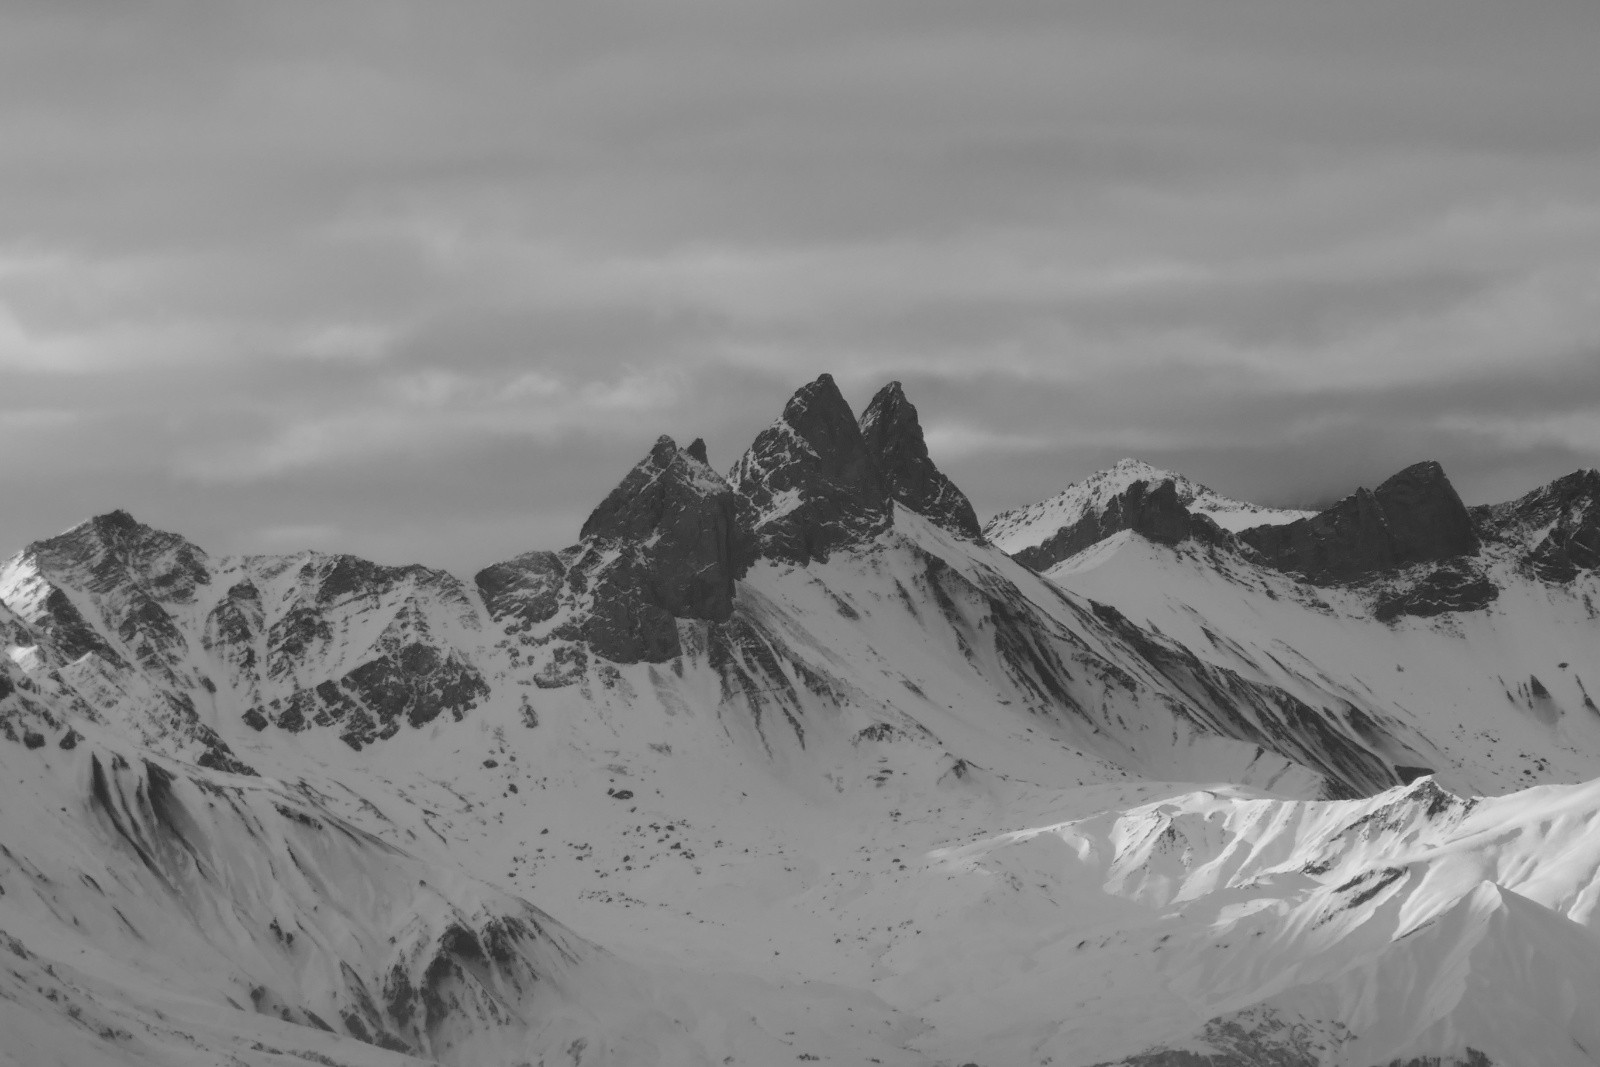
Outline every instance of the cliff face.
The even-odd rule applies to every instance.
[[[761,432],[729,475],[739,499],[741,520],[761,558],[800,564],[827,560],[832,553],[876,536],[892,524],[892,507],[876,462],[856,420],[830,375],[823,375],[794,394],[775,423]]]
[[[732,614],[736,581],[748,567],[753,549],[739,524],[734,490],[705,462],[703,441],[681,450],[671,438],[662,436],[587,519],[581,530],[582,542],[562,553],[534,552],[482,570],[475,580],[493,619],[521,632],[566,613],[555,639],[581,645],[613,662],[661,662],[680,654],[676,619],[726,620]]]
[[[616,663],[664,662],[680,656],[679,619],[723,623],[733,616],[738,581],[758,559],[804,566],[869,543],[892,526],[895,501],[964,536],[979,539],[976,517],[967,499],[930,460],[916,412],[896,382],[878,393],[858,423],[830,376],[824,375],[795,392],[773,425],[761,432],[726,480],[709,467],[703,440],[683,449],[664,436],[587,518],[578,544],[560,553],[533,552],[481,570],[475,580],[492,618],[563,665],[543,677],[552,685],[571,678],[591,654]]]
[[[942,527],[973,540],[981,539],[981,529],[973,508],[965,495],[931,460],[916,409],[907,399],[899,382],[891,382],[876,394],[862,415],[860,426],[866,446],[877,464],[885,491],[892,499],[929,518]]]
[[[1374,491],[1362,489],[1316,516],[1282,525],[1255,527],[1239,532],[1240,539],[1258,551],[1265,562],[1279,569],[1296,572],[1315,584],[1357,580],[1396,566],[1437,561],[1477,552],[1479,540],[1470,515],[1438,463],[1430,461],[1410,466],[1385,481]]]

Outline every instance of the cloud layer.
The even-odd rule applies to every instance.
[[[117,505],[224,552],[318,546],[468,569],[519,551],[571,541],[585,513],[660,433],[705,437],[726,466],[801,382],[831,370],[858,405],[884,380],[900,377],[923,412],[934,453],[986,514],[1037,498],[1128,453],[1178,468],[1231,494],[1282,504],[1322,501],[1423,457],[1442,460],[1469,500],[1499,499],[1600,458],[1600,147],[1594,128],[1600,10],[1589,0],[1516,8],[1495,0],[1159,3],[755,3],[225,5],[183,10],[25,3],[0,15],[0,552]]]

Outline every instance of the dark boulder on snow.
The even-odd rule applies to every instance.
[[[795,392],[774,424],[762,431],[729,475],[740,500],[741,524],[752,533],[755,552],[759,557],[801,564],[827,560],[833,552],[868,540],[890,527],[893,509],[875,460],[855,418],[830,375],[825,374]]]
[[[1358,580],[1397,566],[1443,560],[1477,552],[1480,543],[1471,517],[1438,463],[1430,461],[1408,467],[1382,483],[1376,490],[1361,489],[1320,514],[1286,524],[1256,527],[1240,532],[1239,539],[1254,548],[1269,565],[1301,574],[1310,581],[1324,584]]]
[[[966,496],[935,465],[930,458],[916,409],[905,396],[901,384],[897,381],[888,384],[875,395],[861,417],[860,429],[868,450],[877,464],[885,490],[892,499],[929,518],[944,528],[973,540],[981,539],[981,529],[974,510]]]

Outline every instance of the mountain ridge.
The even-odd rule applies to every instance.
[[[786,1062],[1161,1064],[1523,1063],[1580,1064],[1594,1027],[1562,998],[1600,976],[1594,843],[1600,724],[1584,650],[1596,642],[1595,478],[1573,474],[1502,505],[1469,509],[1474,553],[1409,555],[1347,580],[1312,582],[1187,503],[1177,479],[1129,476],[1096,506],[1096,538],[1036,570],[1003,551],[930,457],[904,390],[886,385],[857,417],[828,377],[805,385],[725,477],[695,444],[660,438],[593,510],[572,547],[520,554],[467,577],[331,554],[223,557],[113,511],[0,563],[0,766],[7,774],[0,819],[0,945],[16,963],[0,980],[0,1022],[26,1056],[70,1048],[76,1063],[400,1063],[669,1063]],[[1467,610],[1455,605],[1443,571],[1493,584],[1497,597]],[[1403,495],[1388,534],[1410,549],[1433,542]],[[1411,996],[1418,975],[1438,972],[1467,983]],[[1518,961],[1521,944],[1539,944],[1543,970]],[[135,979],[136,944],[158,977]]]

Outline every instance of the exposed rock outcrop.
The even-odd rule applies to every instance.
[[[740,525],[733,488],[705,462],[703,441],[681,450],[671,438],[663,436],[588,518],[581,530],[582,542],[560,554],[536,551],[479,572],[475,580],[492,617],[514,632],[526,633],[566,612],[547,634],[534,636],[537,644],[581,642],[600,656],[615,662],[661,662],[680,654],[676,619],[726,620],[732,614],[736,580],[746,571],[754,551],[749,538]]]
[[[1544,581],[1560,584],[1574,580],[1580,572],[1600,569],[1600,470],[1578,470],[1511,502],[1472,509],[1486,539],[1517,542],[1524,546],[1522,562],[1529,572]]]
[[[697,441],[698,451],[680,450],[670,437],[662,436],[644,459],[636,465],[585,522],[579,536],[627,546],[638,555],[643,582],[638,595],[676,617],[722,621],[731,614],[735,582],[749,566],[749,550],[737,523],[733,488],[705,462],[704,443]]]
[[[739,498],[742,524],[752,532],[756,556],[801,564],[827,560],[832,553],[876,536],[892,524],[892,507],[875,460],[853,415],[830,375],[824,374],[795,393],[775,423],[762,432],[729,474]]]
[[[1266,563],[1320,584],[1354,581],[1394,567],[1435,561],[1475,553],[1480,545],[1472,519],[1438,462],[1427,461],[1404,469],[1372,491],[1361,489],[1320,514],[1283,525],[1254,527],[1240,532],[1239,538],[1258,552]]]
[[[973,540],[981,540],[981,529],[973,508],[964,493],[936,467],[930,458],[916,409],[905,396],[900,381],[889,383],[875,395],[862,415],[859,425],[868,450],[876,461],[885,489],[891,498],[951,531]]]
[[[1438,462],[1426,461],[1411,466],[1390,477],[1374,491],[1387,525],[1397,561],[1402,563],[1423,562],[1475,553],[1479,547],[1479,540],[1469,513]]]
[[[561,593],[568,565],[561,555],[553,551],[535,550],[483,569],[475,577],[475,583],[492,618],[511,630],[523,630],[553,618],[561,608]]]
[[[446,621],[472,629],[480,625],[464,588],[454,576],[420,566],[390,567],[346,555],[311,554],[298,560],[249,560],[255,578],[236,583],[207,620],[207,646],[214,655],[237,663],[234,688],[255,698],[245,720],[259,730],[267,721],[293,732],[316,726],[333,727],[355,749],[392,735],[405,725],[420,727],[444,715],[458,721],[490,694],[481,672],[440,628]],[[382,628],[353,647],[346,636],[353,621]],[[260,585],[279,586],[270,611],[263,611]]]
[[[1229,536],[1204,515],[1193,515],[1180,500],[1174,482],[1169,478],[1152,487],[1147,481],[1136,481],[1108,502],[1103,510],[1086,512],[1078,521],[1060,530],[1039,544],[1016,551],[1014,558],[1034,570],[1043,571],[1121,530],[1131,530],[1154,542],[1173,546],[1192,537],[1215,543]]]
[[[896,382],[879,391],[858,422],[830,376],[824,375],[795,392],[774,424],[762,432],[725,480],[710,467],[702,439],[683,449],[663,436],[583,523],[580,543],[560,553],[535,552],[486,568],[475,579],[490,614],[524,647],[549,660],[540,684],[567,684],[581,675],[589,652],[618,663],[661,662],[679,656],[678,620],[725,623],[733,616],[737,582],[758,558],[805,565],[867,542],[892,526],[895,500],[965,537],[980,539],[980,529],[970,503],[930,459],[916,411]]]
[[[354,747],[445,715],[460,719],[488,694],[488,684],[444,631],[481,625],[459,580],[421,566],[389,567],[351,556],[304,553],[297,556],[215,559],[175,534],[152,529],[120,511],[91,520],[0,565],[0,584],[40,641],[43,661],[59,668],[65,681],[95,693],[98,704],[137,709],[152,742],[206,766],[248,771],[200,716],[199,706],[239,716],[253,729],[332,727]]]
[[[1482,609],[1498,598],[1500,590],[1480,571],[1464,560],[1452,560],[1444,563],[1421,579],[1405,588],[1380,595],[1374,607],[1374,614],[1378,619],[1386,621],[1405,615],[1428,617],[1454,612],[1470,611]]]

